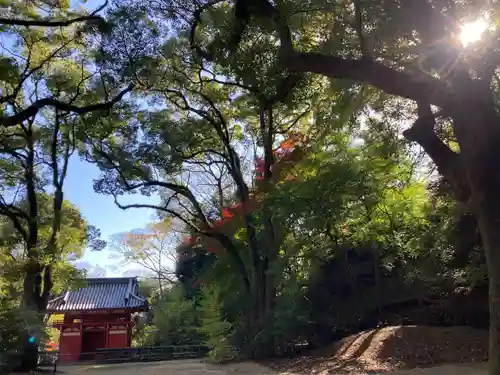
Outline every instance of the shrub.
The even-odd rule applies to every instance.
[[[232,324],[225,319],[222,309],[220,290],[217,286],[206,286],[202,288],[199,311],[200,310],[201,323],[199,331],[205,338],[204,345],[208,347],[210,360],[220,363],[230,361],[237,358],[238,354],[236,347],[232,345],[231,339],[232,333]]]

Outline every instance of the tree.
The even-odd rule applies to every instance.
[[[175,277],[175,266],[176,258],[173,235],[170,220],[151,222],[146,228],[117,234],[114,237],[111,244],[111,249],[124,257],[124,262],[136,264],[150,272],[156,281],[161,296],[165,287],[176,282]]]
[[[10,1],[4,5],[8,10],[0,20],[0,25],[10,25],[30,27],[44,27],[48,28],[63,27],[69,26],[76,23],[83,23],[97,25],[101,25],[105,24],[104,19],[97,14],[107,6],[108,2],[106,1],[95,10],[89,14],[81,14],[76,18],[78,12],[70,11],[68,3],[60,3],[48,4],[42,1],[36,1],[28,4],[15,1]],[[43,16],[39,14],[41,8],[46,14]]]
[[[44,108],[53,108],[60,112],[70,113],[81,116],[89,113],[109,110],[112,106],[122,99],[124,95],[131,91],[132,86],[120,91],[111,99],[107,93],[105,102],[90,104],[93,98],[87,97],[87,103],[82,103],[79,99],[79,91],[64,96],[42,93],[41,86],[37,86],[50,64],[64,56],[71,56],[70,51],[81,50],[83,36],[95,30],[95,26],[101,27],[106,24],[102,17],[96,15],[108,4],[106,2],[90,14],[78,14],[62,4],[49,5],[42,1],[26,4],[16,1],[9,1],[6,5],[8,12],[0,20],[2,37],[12,42],[12,49],[7,45],[2,45],[0,64],[2,71],[0,78],[2,93],[0,97],[1,110],[0,115],[0,126],[5,128],[17,126],[27,121],[32,121]],[[74,83],[73,88],[82,88],[93,75],[85,71],[85,59],[75,58],[73,66],[74,71],[64,77],[61,72],[52,70],[51,74],[59,77],[59,83]],[[31,91],[27,101],[21,94],[26,90]],[[84,23],[85,27],[68,27],[74,24],[80,25]],[[28,86],[35,84],[35,91]],[[63,16],[60,20],[54,18]],[[80,83],[76,82],[80,77]]]
[[[455,192],[462,214],[474,213],[479,222],[489,261],[492,294],[498,289],[492,224],[496,219],[485,202],[496,202],[493,192],[497,185],[493,146],[497,136],[491,124],[497,119],[490,93],[496,93],[498,83],[489,84],[493,73],[485,41],[464,48],[444,37],[457,28],[443,19],[455,11],[458,20],[474,2],[430,1],[403,0],[391,3],[356,0],[341,3],[290,1],[156,1],[150,9],[132,0],[115,5],[107,15],[113,31],[104,39],[90,39],[101,48],[91,51],[97,58],[95,76],[112,85],[115,95],[97,79],[85,86],[85,94],[70,107],[50,102],[35,113],[48,112],[47,124],[56,124],[59,117],[65,120],[65,129],[76,129],[79,151],[103,170],[103,177],[94,183],[97,191],[112,195],[121,209],[151,208],[183,225],[189,236],[178,252],[190,255],[177,263],[185,283],[213,281],[220,287],[222,307],[236,332],[247,322],[246,338],[256,338],[272,320],[279,296],[302,294],[300,287],[314,271],[313,262],[329,262],[344,246],[356,251],[365,246],[377,260],[376,273],[391,263],[390,258],[407,260],[438,235],[425,214],[426,195],[414,167],[422,167],[421,159],[412,160],[419,150],[401,139],[407,121],[417,120],[404,134],[408,141],[419,143]],[[123,194],[138,194],[161,197],[161,203],[124,205],[119,199]],[[492,353],[496,349],[500,318],[492,316]],[[72,93],[91,78],[79,74],[70,87]],[[120,99],[132,86],[136,87],[129,99],[116,104],[112,97]],[[362,137],[369,147],[357,149],[351,145]],[[470,139],[479,140],[482,150],[473,149]],[[61,85],[59,77],[49,84],[51,90]],[[477,118],[482,125],[473,128],[466,125]],[[68,103],[68,96],[61,95],[58,101]],[[500,367],[492,357],[492,368]],[[74,139],[68,131],[66,140]]]
[[[459,43],[460,25],[476,19],[489,19],[493,24],[497,22],[493,6],[479,9],[474,1],[423,1],[408,0],[393,2],[354,1],[341,4],[290,2],[275,5],[267,0],[255,1],[239,0],[226,18],[232,27],[215,31],[210,23],[201,31],[201,13],[223,8],[220,1],[205,2],[198,8],[174,4],[184,10],[191,9],[190,22],[193,42],[209,56],[213,60],[234,56],[241,44],[249,43],[248,30],[258,29],[277,38],[276,56],[280,60],[282,69],[301,74],[308,72],[352,82],[352,90],[359,93],[361,87],[370,86],[387,107],[391,101],[408,99],[408,120],[415,122],[404,133],[405,137],[423,148],[453,189],[457,200],[464,203],[477,219],[488,262],[490,297],[490,374],[500,374],[500,260],[498,226],[500,202],[497,192],[500,185],[498,166],[498,143],[500,139],[496,98],[498,87],[496,73],[498,66],[498,36],[494,29],[486,30],[480,41],[466,45]],[[451,143],[440,134],[439,128],[449,130],[459,148],[451,148]]]
[[[256,61],[252,57],[256,53],[269,51],[274,42],[271,38],[264,38],[263,43],[250,45],[228,64],[213,65],[189,47],[189,34],[182,32],[167,41],[159,34],[165,24],[155,22],[144,7],[137,3],[131,2],[118,5],[110,14],[110,18],[118,27],[103,50],[102,68],[119,81],[133,82],[137,87],[137,95],[152,101],[156,105],[146,110],[129,109],[138,112],[136,124],[106,121],[109,128],[108,139],[102,139],[102,134],[88,135],[93,144],[90,159],[95,160],[105,172],[103,178],[95,184],[98,190],[118,197],[126,193],[160,194],[164,197],[162,205],[123,205],[116,201],[124,209],[147,207],[156,209],[183,222],[195,241],[202,238],[206,242],[218,243],[229,256],[237,275],[252,300],[254,321],[258,331],[265,323],[266,317],[273,308],[276,291],[272,264],[277,260],[282,239],[279,227],[265,206],[255,211],[256,204],[280,178],[280,170],[300,159],[302,152],[298,145],[311,120],[313,109],[324,115],[319,107],[317,90],[324,89],[324,82],[306,80],[299,87],[297,75],[276,73],[274,63],[265,58]],[[231,69],[239,69],[241,75],[234,79]],[[169,16],[163,9],[156,9],[165,20]],[[220,20],[215,13],[210,20],[216,25]],[[230,216],[239,216],[234,220],[229,220]],[[262,75],[254,75],[256,69]],[[303,103],[297,97],[308,101]],[[121,186],[115,184],[117,178]]]
[[[206,337],[204,343],[208,348],[211,359],[218,362],[234,360],[237,356],[237,352],[236,348],[232,346],[230,339],[231,331],[231,324],[225,318],[221,306],[221,296],[217,286],[207,286],[202,288],[202,297],[200,305],[200,316],[201,324],[199,329],[202,335]]]
[[[52,261],[58,261],[62,250],[60,243],[61,227],[63,222],[64,196],[63,191],[69,160],[80,145],[78,126],[92,117],[103,115],[130,91],[131,87],[124,90],[113,89],[102,75],[86,70],[92,61],[90,45],[98,40],[91,38],[91,28],[85,30],[75,27],[61,28],[59,24],[51,24],[53,15],[72,15],[67,8],[57,5],[52,8],[47,4],[9,2],[9,13],[0,20],[2,37],[0,63],[1,67],[0,80],[0,178],[2,185],[0,193],[0,215],[10,221],[26,251],[24,270],[24,292],[23,301],[27,309],[37,313],[43,313],[54,284],[54,278]],[[36,365],[36,353],[31,346],[31,354],[26,356],[22,367],[28,369]],[[68,26],[83,21],[97,21],[95,14],[75,18],[69,21]],[[102,248],[97,231],[89,229],[89,237],[93,237],[92,244]],[[45,234],[40,230],[46,226],[42,219],[50,220],[49,241],[43,242]],[[99,103],[100,92],[104,93],[105,100]],[[41,212],[51,206],[52,213]],[[40,12],[46,12],[48,20],[41,16]]]
[[[0,259],[2,263],[2,271],[0,275],[0,313],[4,322],[10,322],[2,325],[0,332],[2,338],[0,352],[7,357],[1,359],[12,368],[19,366],[24,358],[19,358],[17,353],[22,352],[26,344],[26,332],[34,336],[38,343],[44,335],[43,311],[31,309],[23,303],[23,291],[26,265],[30,262],[27,245],[20,233],[16,231],[12,222],[6,218],[2,218],[0,225]],[[39,205],[38,249],[38,259],[42,267],[51,266],[51,293],[60,293],[65,289],[75,280],[81,277],[81,273],[71,262],[82,256],[84,250],[95,238],[95,231],[82,217],[78,209],[67,201],[63,201],[61,212],[61,227],[58,233],[58,250],[55,254],[50,246],[53,218],[52,196],[45,194],[38,194],[37,201]],[[27,202],[20,202],[19,207],[28,206]],[[42,290],[47,289],[42,282]],[[38,298],[43,298],[39,293]]]

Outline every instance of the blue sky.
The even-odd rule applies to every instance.
[[[107,241],[114,234],[144,227],[154,219],[155,214],[154,210],[140,209],[121,210],[115,205],[113,197],[95,193],[93,189],[93,181],[101,175],[99,169],[94,165],[81,160],[77,155],[71,159],[66,179],[64,183],[64,189],[65,199],[77,206],[88,223],[100,229],[103,239]],[[106,276],[117,276],[124,272],[130,274],[130,268],[124,268],[120,259],[116,257],[116,252],[111,255],[108,249],[99,252],[86,250],[84,256],[76,264],[81,268],[87,268],[91,275],[96,269],[102,272],[106,269]],[[120,202],[124,204],[139,203],[145,203],[154,204],[158,202],[158,197],[144,197],[139,194],[121,197]],[[106,0],[70,0],[71,8],[76,9],[83,7],[91,11],[99,7]],[[134,268],[138,275],[142,273],[140,269]]]
[[[146,226],[154,217],[153,210],[139,209],[121,210],[116,206],[112,197],[95,193],[93,189],[93,180],[99,177],[100,171],[96,166],[83,161],[74,156],[70,163],[64,189],[66,199],[78,207],[88,223],[95,226],[101,230],[102,238],[107,241],[114,234]],[[106,269],[106,276],[119,276],[118,272],[112,269],[113,266],[121,266],[120,259],[110,258],[110,252],[107,248],[99,252],[87,250],[82,259],[77,263],[81,266],[85,265],[89,271]],[[83,7],[91,11],[99,7],[105,0],[91,0],[84,2],[77,0],[72,0],[71,5],[76,8]],[[154,198],[143,197],[138,194],[120,199],[121,203],[153,203]]]
[[[121,232],[143,227],[149,223],[154,217],[153,210],[137,209],[121,210],[116,206],[112,197],[95,193],[93,189],[93,180],[99,176],[100,172],[96,166],[85,162],[76,157],[71,160],[68,170],[68,174],[65,183],[65,198],[78,207],[87,221],[101,230],[103,240],[108,240],[111,235]],[[107,276],[118,276],[117,272],[110,269],[107,267],[117,266],[121,263],[119,259],[109,259],[110,252],[106,249],[99,252],[87,250],[78,264],[87,264],[94,267],[107,269]],[[119,201],[125,203],[147,203],[157,199],[145,197],[137,194],[132,196],[124,197]]]

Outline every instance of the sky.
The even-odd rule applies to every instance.
[[[154,211],[145,209],[136,209],[122,210],[115,205],[113,197],[95,193],[93,189],[93,180],[99,177],[100,171],[96,166],[81,160],[77,157],[73,157],[69,166],[64,188],[65,198],[78,207],[88,223],[100,229],[102,239],[108,241],[113,234],[144,227],[154,219]],[[86,250],[83,257],[78,262],[79,267],[87,268],[91,276],[97,269],[101,272],[106,268],[106,276],[121,276],[119,271],[113,270],[113,266],[120,266],[120,260],[110,256],[110,252],[107,248],[101,251]],[[128,203],[146,203],[150,200],[155,200],[155,198],[147,198],[137,194],[129,197],[123,197],[119,202]]]
[[[96,166],[74,157],[70,163],[64,189],[65,198],[78,207],[88,223],[98,228],[101,232],[101,238],[109,242],[110,236],[122,232],[144,227],[155,218],[153,210],[139,209],[122,210],[115,205],[113,197],[95,193],[93,189],[93,180],[99,177],[100,171]],[[105,276],[119,276],[123,273],[120,269],[121,260],[114,257],[108,248],[98,252],[86,250],[83,257],[77,262],[78,268],[86,268],[89,272],[89,276]],[[89,0],[85,2],[77,0],[71,0],[71,7],[76,8],[83,7],[91,11],[99,7],[105,0]],[[152,203],[153,198],[149,198],[136,194],[119,200],[123,203]]]

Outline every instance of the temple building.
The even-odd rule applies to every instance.
[[[90,278],[83,281],[84,285],[74,290],[69,290],[48,302],[47,313],[58,319],[50,318],[51,326],[60,330],[59,347],[59,362],[69,362],[94,358],[97,349],[108,348],[125,348],[131,346],[132,334],[132,329],[135,323],[134,317],[137,313],[148,311],[148,301],[138,295],[138,278]]]

